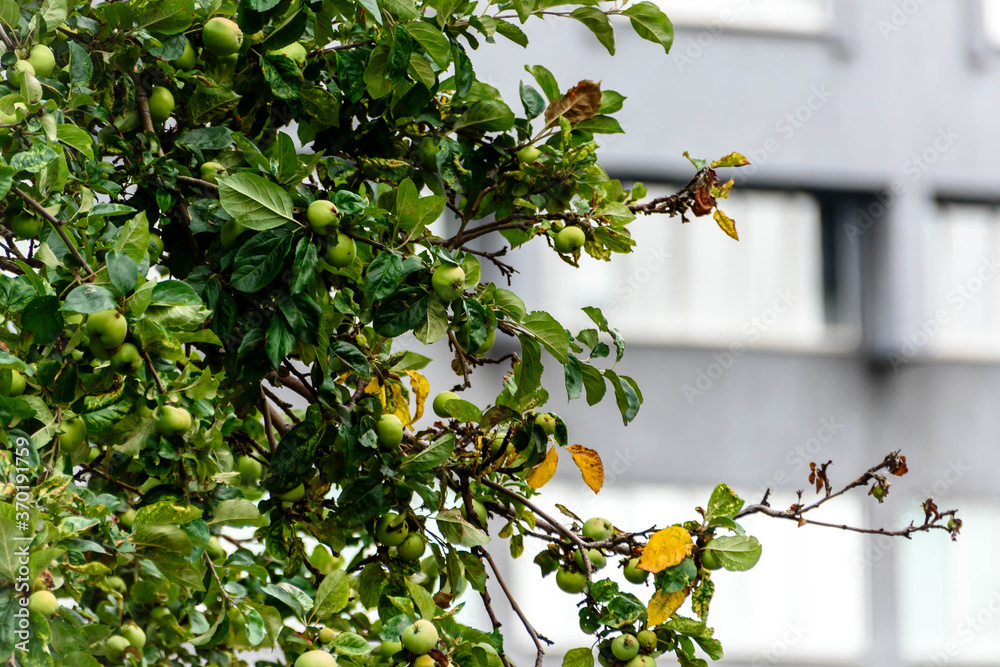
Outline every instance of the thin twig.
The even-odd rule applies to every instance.
[[[18,45],[11,39],[1,24],[0,26],[0,38],[9,51],[13,51]]]
[[[94,272],[64,231],[62,223],[52,215],[37,201],[21,190],[17,187],[12,187],[11,191],[22,199],[42,217],[53,225],[59,235],[70,252],[88,274],[89,277],[94,277]]]
[[[510,604],[512,609],[519,618],[528,633],[531,637],[537,651],[535,665],[537,667],[542,667],[545,653],[545,648],[542,643],[542,639],[536,631],[521,609],[507,585],[491,555],[485,550],[477,547],[478,553],[490,566],[498,583],[506,596]],[[551,645],[547,638],[545,641]]]
[[[163,382],[159,374],[155,368],[151,359],[145,349],[141,349],[140,352],[146,363],[148,368],[153,376],[156,385],[158,390],[161,395],[166,395],[167,391]]]
[[[273,456],[276,450],[277,444],[274,432],[274,428],[272,423],[270,407],[267,402],[262,391],[260,405],[261,411],[263,415],[266,434],[269,446],[271,456]]]

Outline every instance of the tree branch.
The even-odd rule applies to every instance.
[[[537,651],[536,656],[535,667],[542,667],[545,653],[545,648],[542,643],[543,640],[550,645],[553,643],[538,634],[523,612],[507,585],[491,555],[483,549],[476,547],[475,549],[478,553],[490,566],[498,583],[503,591],[510,604],[512,609],[519,618],[528,633],[532,639]]]
[[[11,188],[12,192],[23,199],[25,203],[35,210],[39,215],[52,224],[69,251],[80,264],[88,274],[89,278],[95,276],[94,272],[64,231],[62,223],[48,212],[41,204],[28,195],[16,186]]]

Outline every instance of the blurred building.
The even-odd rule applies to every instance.
[[[637,378],[646,398],[638,418],[626,429],[610,400],[591,410],[581,401],[566,405],[560,370],[549,377],[553,408],[569,421],[571,440],[599,449],[608,470],[607,489],[595,500],[567,462],[548,493],[584,514],[601,513],[632,529],[690,519],[718,481],[727,483],[754,503],[771,487],[781,505],[807,486],[808,462],[831,460],[834,485],[847,483],[892,450],[903,450],[912,473],[896,481],[883,506],[859,492],[831,504],[825,520],[897,529],[921,517],[919,501],[932,494],[942,509],[961,507],[966,528],[957,544],[941,532],[899,542],[754,517],[746,525],[765,544],[760,566],[747,574],[719,573],[711,618],[731,665],[1000,665],[1000,494],[994,480],[1000,465],[1000,116],[1000,5],[996,0],[659,0],[677,28],[671,56],[635,36],[625,21],[617,22],[617,55],[612,59],[588,31],[568,18],[536,25],[527,51],[508,42],[479,51],[476,72],[515,101],[523,64],[546,64],[564,89],[583,79],[595,79],[629,97],[620,118],[627,134],[606,138],[603,162],[619,179],[643,181],[653,194],[669,192],[693,173],[682,152],[712,159],[739,150],[754,166],[731,172],[738,186],[724,208],[737,222],[741,243],[730,241],[708,217],[685,225],[662,216],[635,222],[636,252],[609,263],[589,261],[576,273],[538,242],[512,255],[522,273],[515,284],[530,308],[550,311],[574,331],[589,325],[579,307],[598,304],[630,343],[618,370]],[[522,562],[510,565],[510,577],[539,629],[564,649],[583,644],[572,600]],[[514,616],[506,617],[510,644],[529,665],[531,647]]]

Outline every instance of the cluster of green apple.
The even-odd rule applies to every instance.
[[[357,255],[357,245],[353,238],[340,230],[340,214],[335,204],[327,199],[320,198],[311,202],[307,208],[306,214],[309,227],[314,234],[321,237],[330,237],[327,243],[324,259],[328,266],[337,269],[347,268],[353,264]]]
[[[103,643],[103,654],[114,664],[123,664],[127,651],[133,649],[133,654],[140,655],[147,641],[146,633],[134,622],[128,622],[120,627],[118,634],[114,634],[105,639]],[[42,590],[32,593],[28,600],[28,609],[50,619],[58,612],[60,606],[55,595],[50,590]],[[118,625],[117,609],[112,606],[99,607],[100,620],[115,626]],[[109,577],[107,582],[111,585],[120,584],[120,591],[124,591],[125,587],[124,581],[117,577]]]
[[[654,667],[656,657],[662,652],[657,650],[658,638],[654,631],[646,629],[634,634],[625,632],[615,637],[604,640],[599,646],[598,661],[605,667]]]
[[[526,172],[544,166],[544,153],[537,147],[529,143],[516,151],[516,157],[521,168],[512,174],[515,180],[512,189],[512,194],[516,197],[522,198],[529,194],[531,187],[527,180],[528,176]],[[566,225],[560,220],[555,220],[551,225],[550,237],[556,250],[563,254],[574,255],[585,245],[587,237],[585,229],[578,225]],[[545,199],[545,207],[549,212],[557,213],[567,210],[570,205],[569,197],[573,194],[568,188],[556,187],[549,192]]]
[[[7,83],[23,95],[20,102],[23,108],[24,102],[33,103],[39,102],[42,98],[42,85],[38,78],[49,78],[55,70],[57,65],[55,55],[49,47],[43,44],[35,44],[24,54],[25,58],[19,58],[12,64],[7,72]],[[18,123],[24,118],[7,110],[0,119],[0,123],[7,125]]]

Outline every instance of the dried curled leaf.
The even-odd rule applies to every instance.
[[[552,102],[546,109],[544,115],[547,126],[557,123],[559,117],[565,117],[572,125],[596,116],[600,107],[602,95],[599,81],[583,80],[573,87],[560,99]]]

